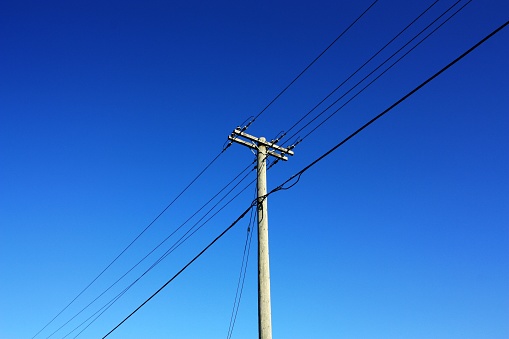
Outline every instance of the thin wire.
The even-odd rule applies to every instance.
[[[156,263],[157,264],[163,260],[177,248],[185,242],[212,219],[232,202],[250,186],[255,181],[252,181],[241,190],[227,202],[211,215],[208,219],[203,222],[200,226],[196,227],[208,214],[212,212],[214,208],[218,206],[220,202],[221,202],[245,179],[251,173],[249,173],[234,187],[215,205],[199,220],[183,235],[179,239],[171,248],[166,251]]]
[[[415,45],[406,52],[399,58],[388,67],[354,95],[349,99],[342,105],[322,121],[303,137],[297,142],[300,142],[306,138],[320,127],[333,116],[339,111],[343,108],[375,82],[386,73],[391,69],[416,48],[451,19],[469,4],[473,0],[469,0],[468,2],[461,7],[427,35],[423,38]],[[352,90],[355,88],[368,77],[374,73],[374,71],[364,78],[351,89],[332,104],[326,109],[320,115],[330,108]],[[392,56],[379,66],[374,70],[376,71],[391,58]],[[424,31],[423,29],[417,36],[413,38],[410,42]],[[409,44],[407,43],[403,48]],[[426,30],[429,26],[425,28]],[[432,24],[436,22],[434,21]]]
[[[197,175],[158,215],[133,239],[105,268],[80,292],[59,312],[41,329],[31,338],[33,339],[36,337],[53,322],[66,310],[96,281],[121,257],[145,232],[176,202],[197,180],[224,152],[228,147],[226,147]]]
[[[112,305],[121,297],[126,293],[128,289],[124,289],[115,299],[111,301],[109,305],[105,306],[99,310],[87,319],[87,321],[90,319],[98,313],[99,313],[96,317],[79,332],[73,337],[73,339],[77,338],[79,336],[101,316]],[[72,333],[72,332],[61,338],[64,339],[69,335]],[[73,330],[73,331],[77,329],[77,328]],[[99,311],[103,310],[102,311],[102,312]]]
[[[81,323],[65,336],[67,336],[78,328],[82,326],[87,322],[95,315],[103,309],[105,310],[86,326],[88,327],[96,320],[133,286],[168,256],[184,243],[199,230],[209,222],[220,212],[245,191],[254,181],[252,181],[227,202],[206,220],[202,224],[197,227],[198,224],[208,215],[237,187],[246,179],[250,172],[249,172],[233,187],[201,218],[187,231],[177,240],[173,244],[167,251],[163,254],[147,269],[124,290],[108,302],[95,313]],[[171,236],[170,234],[163,242],[167,240]]]
[[[254,203],[250,203],[252,204],[231,224],[219,235],[210,243],[198,254],[190,261],[178,272],[156,291],[147,299],[140,305],[118,324],[103,337],[102,339],[106,338],[125,322],[127,320],[138,311],[147,303],[160,292],[186,269],[204,253],[216,242],[243,218],[255,205]]]
[[[308,122],[290,137],[291,139],[301,132],[331,108],[335,105],[342,99],[356,88],[372,75],[378,70],[406,47],[428,29],[448,12],[458,4],[462,0],[459,0],[451,6],[424,28],[417,34],[390,56],[387,58],[367,75],[359,81],[347,91],[318,114],[314,118]],[[299,143],[331,117],[330,115],[328,118],[323,121],[310,132],[296,142],[297,144]],[[324,101],[334,93],[342,84],[341,84],[314,108],[313,110]],[[397,63],[395,63],[390,67],[386,71],[393,67]],[[422,39],[416,46],[417,46],[424,41]],[[346,103],[350,102],[354,98],[352,98]],[[359,91],[357,95],[361,93],[363,91]],[[446,23],[451,17],[445,21]],[[399,62],[402,58],[397,61]]]
[[[228,187],[234,182],[245,172],[250,168],[251,168],[252,164],[250,164],[225,186],[204,204],[192,215],[163,240],[149,252],[132,267],[127,271],[98,296],[88,304],[84,307],[77,313],[46,338],[47,339],[51,337],[59,331],[94,303],[102,296],[119,282],[133,270],[145,260],[155,251],[161,246],[168,240],[202,210],[217,197]],[[239,183],[232,188],[226,195],[226,196],[230,194],[236,186],[237,187],[247,176],[241,179]],[[218,205],[216,204],[212,209]],[[224,198],[220,200],[221,202]]]
[[[268,105],[259,112],[244,128],[244,130],[246,129],[274,103],[281,96],[318,60],[345,34],[374,6],[379,0],[376,0],[365,10],[341,33],[336,37],[334,41],[327,46],[312,62],[291,81],[279,94],[277,94],[275,98],[270,101]]]
[[[251,209],[251,213],[247,230],[242,260],[236,291],[230,322],[227,337],[227,339],[231,338],[235,324],[242,296],[243,290],[249,258],[250,248],[252,238],[253,230],[252,232],[254,222],[255,214],[253,213],[254,209]],[[255,194],[256,197],[256,191]]]
[[[393,104],[373,118],[326,152],[301,170],[292,176],[280,185],[267,194],[267,196],[277,191],[283,190],[287,183],[300,176],[312,167],[325,158],[369,126],[396,107],[440,75],[458,62],[503,29],[509,24],[509,21],[506,22],[493,31],[481,40],[459,56],[433,75],[409,92]]]
[[[299,124],[314,111],[330,97],[360,71],[377,56],[383,51],[417,21],[434,6],[441,0],[437,0],[433,3],[422,12],[403,29],[381,48],[359,67],[341,83],[331,92],[309,111],[291,126],[285,133],[281,135],[279,139],[284,137]],[[290,137],[290,139],[296,136],[302,129],[301,129]]]

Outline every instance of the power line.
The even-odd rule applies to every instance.
[[[204,204],[192,215],[149,252],[133,266],[128,270],[94,299],[88,304],[47,337],[47,339],[51,337],[59,331],[83,312],[88,308],[107,292],[144,261],[154,252],[180,230],[184,226],[195,216],[201,211],[211,202],[217,197],[227,188],[234,182],[245,172],[250,168],[251,168],[252,164],[250,164],[211,198]],[[219,202],[223,200],[227,196],[241,183],[246,179],[247,175],[239,181]],[[203,216],[197,223],[202,220],[203,220]],[[210,210],[213,210],[217,205],[216,205]],[[181,237],[177,242],[182,239]],[[209,211],[205,216],[208,215]]]
[[[359,72],[377,56],[399,37],[433,7],[441,0],[437,0],[429,6],[414,19],[388,42],[367,60],[351,74],[344,80],[332,91],[310,110],[281,135],[279,139],[283,138],[307,117],[344,85]],[[308,124],[302,128],[291,136],[289,139],[293,139],[303,128],[307,127]]]
[[[212,165],[225,151],[230,145],[224,147],[222,151],[212,159],[198,175],[173,199],[151,222],[117,255],[90,283],[83,289],[60,311],[42,328],[32,337],[32,339],[36,338],[39,334],[51,324],[66,310],[86,291],[125,253],[158,219],[190,188]],[[48,338],[57,332],[61,327],[57,331],[53,332]],[[62,327],[66,325],[64,324]]]
[[[243,129],[244,130],[248,128],[260,116],[278,99],[314,64],[317,61],[345,34],[379,1],[375,0],[371,5],[360,14],[354,21],[333,40],[311,63],[307,66],[280,92],[250,121]]]
[[[137,235],[109,264],[81,291],[59,312],[41,329],[31,338],[33,339],[36,337],[53,322],[67,309],[96,281],[122,256],[147,230],[179,199],[202,175],[224,152],[228,147],[227,145],[210,163],[188,184],[163,210]]]
[[[243,219],[248,212],[257,204],[254,200],[249,207],[231,224],[219,235],[211,242],[199,253],[190,261],[178,272],[163,285],[147,299],[118,324],[111,330],[101,339],[108,337],[112,333],[140,309],[154,297],[159,293],[169,284],[185,270],[204,253],[216,242],[234,226],[242,219]]]
[[[386,109],[370,120],[347,137],[312,162],[301,170],[293,175],[280,185],[267,194],[267,196],[279,190],[285,190],[295,185],[295,183],[286,188],[283,186],[295,179],[299,180],[302,174],[332,153],[351,139],[373,123],[396,107],[440,75],[458,62],[503,29],[509,24],[509,21],[506,22],[493,31],[458,57],[445,66],[440,70],[416,87]]]
[[[221,207],[205,221],[200,224],[203,220],[247,178],[251,171],[250,171],[236,184],[213,206],[188,230],[178,239],[147,269],[126,288],[103,306],[96,312],[82,322],[67,334],[66,337],[83,325],[87,322],[99,312],[104,309],[100,314],[87,325],[87,327],[91,325],[96,320],[142,278],[154,268],[170,254],[179,247],[191,237],[199,230],[208,223],[220,212],[226,207],[250,186],[254,181],[252,181]],[[49,336],[52,336],[80,314],[93,303],[96,301],[143,261],[151,254],[171,237],[197,214],[199,212],[196,212],[162,241],[136,264],[118,279],[97,297],[52,334]],[[252,165],[250,164],[227,185],[197,211],[201,211],[206,206],[232,183]]]
[[[241,267],[239,275],[233,307],[228,330],[227,339],[231,338],[235,324],[242,296],[243,290],[249,258],[250,248],[253,233],[252,228],[253,223],[254,225],[255,214],[253,213],[253,209],[251,209],[251,214],[249,224],[247,230],[246,237],[243,254]]]
[[[469,4],[473,0],[470,0],[452,14],[445,20],[406,52],[378,75],[343,104],[328,116],[310,131],[296,142],[298,144],[314,132],[333,116],[369,87],[391,69],[428,38]],[[291,137],[296,135],[327,111],[367,79],[412,42],[458,4],[462,0],[459,0],[450,7],[403,46],[399,49],[367,75],[341,96],[315,117]]]

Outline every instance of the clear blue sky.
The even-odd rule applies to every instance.
[[[373,1],[217,1],[210,2],[126,1],[3,1],[0,10],[0,339],[32,338],[115,258],[140,233],[222,149],[229,132],[259,112]],[[276,193],[269,198],[273,333],[276,338],[509,338],[509,29],[505,29],[392,111],[307,172],[293,189]],[[273,189],[509,19],[509,2],[501,0],[474,0],[405,58],[296,147],[294,157],[268,171],[269,189]],[[163,291],[112,334],[112,338],[226,338],[248,226],[246,217]],[[271,138],[290,127],[434,1],[380,1],[280,98],[251,125],[247,133]],[[249,149],[236,144],[227,149],[209,169],[117,262],[36,338],[46,338],[87,305],[188,218],[255,158]],[[78,337],[101,338],[173,275],[238,216],[254,198],[254,188],[249,188],[150,272]],[[257,338],[256,243],[253,239],[244,291],[232,338]],[[178,238],[171,238],[129,274],[51,338],[63,338],[146,270]],[[455,2],[442,0],[327,102],[331,103]],[[207,209],[203,210],[177,234],[194,225]],[[256,178],[252,172],[239,188]],[[298,134],[304,136],[317,122]]]

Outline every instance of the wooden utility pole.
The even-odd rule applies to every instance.
[[[257,150],[257,193],[258,235],[258,313],[259,335],[259,339],[272,339],[271,307],[270,286],[269,250],[268,241],[268,204],[267,200],[266,167],[268,156],[273,156],[282,160],[289,160],[284,154],[293,155],[293,151],[276,145],[272,142],[267,142],[264,137],[257,138],[248,134],[237,128],[233,132],[228,138],[230,140],[251,148]]]

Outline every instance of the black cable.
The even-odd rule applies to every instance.
[[[365,76],[347,91],[338,98],[318,114],[314,118],[308,122],[290,137],[291,139],[298,135],[302,131],[345,97],[352,91],[361,84],[378,70],[395,56],[436,22],[459,3],[462,0],[459,0],[451,6],[439,16],[430,23],[411,39],[369,73]],[[313,132],[332,116],[329,116],[304,137],[300,138],[296,141],[297,145],[299,143],[310,134]],[[342,108],[354,98],[365,90],[369,86],[366,86],[353,97],[348,100],[346,104],[341,107]],[[319,105],[334,93],[341,85],[340,85],[323,100],[318,105],[314,107],[312,111]],[[400,58],[396,63],[392,64],[389,68],[384,71],[384,73],[390,69],[398,62],[403,58]],[[422,39],[414,48],[424,41]],[[334,115],[338,110],[331,114]],[[444,22],[447,22],[452,16],[451,17]],[[370,85],[375,81],[373,81],[368,85]],[[375,79],[377,79],[381,76],[379,76]],[[409,53],[407,52],[405,56]]]
[[[441,0],[437,0],[433,3],[422,12],[404,28],[388,42],[359,67],[342,82],[332,91],[310,110],[281,135],[279,138],[280,139],[284,137],[300,123],[313,112],[330,97],[360,71],[377,56],[383,51],[400,36],[426,13]],[[290,140],[296,136],[302,129],[299,130],[290,137]],[[288,143],[283,144],[289,144]]]
[[[208,219],[203,222],[200,226],[196,227],[204,218],[208,215],[241,183],[245,180],[250,173],[249,173],[238,183],[224,196],[201,218],[185,233],[178,239],[174,245],[163,254],[153,266],[157,265],[161,261],[163,260],[177,248],[190,238],[192,236],[205,225],[209,222],[220,212],[225,208],[232,202],[250,186],[251,186],[254,181],[252,181],[241,190],[227,202],[211,215]]]
[[[190,217],[178,227],[162,241],[149,252],[132,267],[94,299],[77,313],[47,337],[45,338],[47,339],[51,337],[59,331],[94,303],[102,296],[108,291],[112,288],[133,270],[145,260],[155,251],[161,246],[168,240],[185,225],[195,216],[228,187],[234,182],[247,170],[252,167],[252,163],[243,170],[233,179],[204,204]],[[233,187],[233,189],[228,192],[226,196],[230,194],[236,186],[237,187],[247,176],[241,179],[239,183]],[[198,222],[204,218],[202,217]],[[216,204],[213,208],[218,205]],[[220,200],[221,202],[224,198]]]
[[[227,339],[231,338],[235,324],[242,296],[243,290],[246,274],[249,258],[251,241],[252,240],[253,230],[252,232],[255,216],[254,209],[251,209],[251,214],[247,230],[241,266],[237,285],[233,307],[228,330]]]
[[[55,316],[40,330],[31,338],[33,339],[36,337],[53,322],[67,309],[97,280],[129,249],[171,206],[193,185],[196,181],[224,152],[228,147],[225,147],[183,190],[146,226],[122,251],[80,292]]]
[[[169,284],[185,270],[204,253],[216,242],[243,218],[256,204],[254,201],[235,221],[231,224],[219,235],[210,243],[198,254],[190,261],[178,272],[156,291],[147,299],[133,311],[102,338],[103,339],[107,337],[112,333],[126,321],[147,303],[155,296],[159,293]]]
[[[469,4],[473,0],[470,0],[429,33],[394,62],[366,85],[331,114],[328,116],[298,141],[299,143],[306,138],[320,127],[333,116],[369,87],[391,69],[416,48],[457,14]],[[395,53],[374,70],[365,77],[347,92],[339,98],[316,117],[312,121],[316,120],[317,117],[320,116],[348,94],[383,65],[410,43],[456,5],[460,0],[451,7],[438,18],[435,20]]]
[[[259,112],[243,129],[246,129],[261,115],[282,95],[314,64],[319,59],[347,32],[379,1],[375,0],[372,4],[351,23],[345,30],[336,37],[334,41],[327,46],[316,58],[287,85],[280,93],[276,95],[276,97],[271,100],[268,105]]]
[[[112,305],[126,293],[128,289],[126,288],[115,298],[108,304],[104,306],[87,319],[86,321],[90,320],[90,319],[96,315],[98,315],[88,324],[79,332],[73,337],[73,339],[77,338],[79,336],[106,311]],[[63,339],[64,339],[77,329],[78,327],[72,331],[62,338]]]
[[[301,170],[293,175],[280,185],[268,193],[267,196],[277,191],[283,190],[285,185],[296,178],[300,178],[302,174],[339,148],[341,146],[358,134],[373,123],[396,107],[426,85],[451,67],[473,51],[489,39],[506,27],[509,23],[507,20],[506,22],[493,31],[458,57],[445,66],[440,70],[416,87],[386,109],[370,120],[347,137],[312,162]]]
[[[163,254],[147,269],[126,288],[111,300],[104,305],[96,312],[86,319],[65,336],[66,337],[83,325],[87,322],[99,312],[104,309],[98,316],[87,325],[87,327],[91,325],[100,316],[116,302],[124,294],[142,278],[162,261],[170,254],[184,243],[199,230],[209,222],[220,212],[226,207],[248,188],[255,180],[252,181],[221,207],[198,227],[195,227],[220,204],[236,188],[245,180],[250,173],[249,172],[233,187],[203,216],[188,230]],[[176,232],[175,230],[172,234],[165,239],[154,249],[141,260],[136,266],[153,252]],[[112,285],[106,290],[108,290],[135,267],[133,267]],[[242,171],[232,182],[237,178],[251,166],[251,163],[247,168]],[[190,220],[190,217],[185,223],[180,226],[177,230]],[[94,300],[95,301],[107,291],[104,291],[101,295]],[[86,309],[90,304],[85,307]]]

